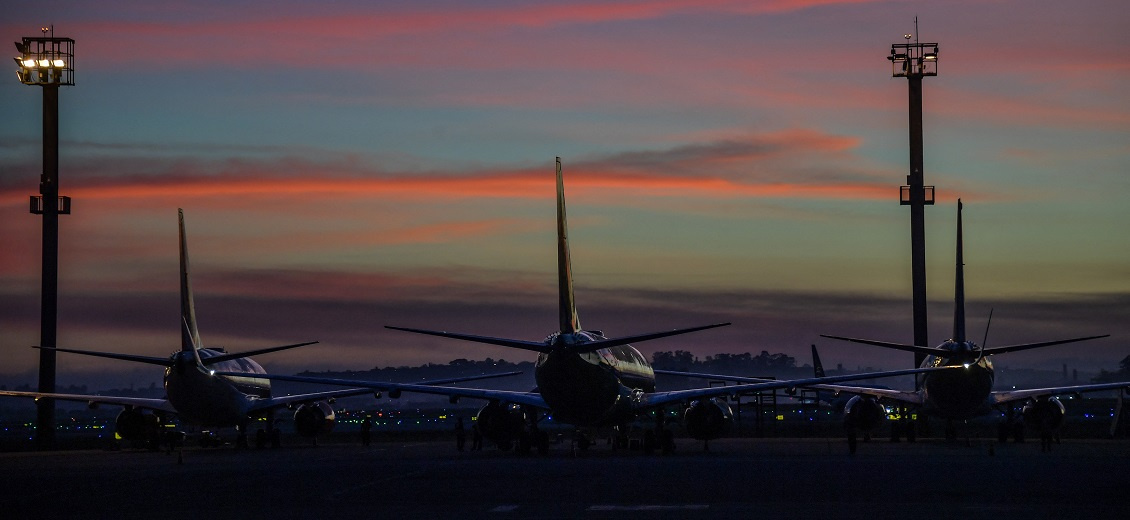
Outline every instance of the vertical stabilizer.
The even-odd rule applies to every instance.
[[[181,328],[182,332],[182,351],[195,351],[201,344],[197,325],[189,273],[189,265],[183,209],[178,209],[179,226],[180,277],[181,316],[182,320]]]
[[[965,297],[964,293],[963,256],[962,221],[962,203],[959,198],[958,203],[955,280],[955,297],[953,337],[951,339],[956,342],[964,342],[966,338],[965,313]]]
[[[811,346],[811,352],[813,360],[814,373],[814,377],[820,378],[825,377],[826,374],[819,357],[816,346],[813,343]]]
[[[558,247],[559,308],[560,333],[565,334],[571,334],[581,330],[575,304],[572,277],[570,254],[568,240],[566,212],[564,194],[561,159],[556,157],[557,213]]]

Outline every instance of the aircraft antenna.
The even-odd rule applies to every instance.
[[[965,312],[964,278],[963,269],[962,221],[961,214],[963,205],[959,198],[958,205],[957,240],[956,247],[955,284],[955,295],[954,318],[953,341],[960,343],[966,341]]]

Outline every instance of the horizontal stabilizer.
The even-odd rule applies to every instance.
[[[236,359],[294,348],[318,343],[318,341],[307,342],[260,349],[238,353],[225,354],[201,359],[202,365],[206,366],[225,361]]]
[[[637,335],[606,339],[589,342],[570,345],[569,348],[573,353],[579,353],[592,352],[596,350],[656,339],[730,325],[729,322],[689,328],[642,334]]]
[[[527,341],[474,335],[448,332],[390,326],[386,326],[385,328],[402,331],[435,336],[496,345],[533,351],[541,353],[545,353],[549,351],[551,347],[542,342]]]
[[[826,338],[858,343],[911,352],[927,355],[945,355],[948,351],[934,347],[910,345],[872,340],[826,335],[819,335]]]
[[[1019,351],[1056,345],[1109,337],[1109,333],[1105,335],[1101,335],[1077,338],[1044,342],[1024,344],[1006,346],[989,348],[984,348],[984,354],[989,355],[1001,353]]]
[[[58,352],[62,352],[71,353],[122,360],[165,366],[172,366],[173,362],[170,358],[164,357],[156,357],[116,353],[59,348],[52,348],[37,346],[33,346],[33,348],[45,350],[52,350]]]

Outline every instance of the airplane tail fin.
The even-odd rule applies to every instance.
[[[572,334],[581,330],[574,297],[570,253],[568,238],[561,159],[556,157],[557,210],[558,253],[559,309],[560,333],[565,334]]]
[[[953,334],[952,340],[961,343],[965,342],[966,338],[965,308],[963,254],[962,221],[962,203],[959,198],[958,203],[955,278],[955,300]]]
[[[825,377],[825,372],[818,354],[815,344],[811,344],[811,350],[813,361],[814,373],[814,377],[821,378]]]
[[[183,209],[178,209],[179,225],[180,279],[180,287],[182,331],[181,351],[194,351],[201,347],[201,342],[196,320],[193,297],[189,272],[189,263]]]

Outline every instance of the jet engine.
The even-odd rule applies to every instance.
[[[684,424],[688,435],[697,440],[708,440],[724,436],[728,433],[733,423],[733,412],[723,398],[711,398],[692,401],[684,413]]]
[[[853,397],[846,403],[843,414],[845,427],[850,431],[859,431],[868,432],[873,431],[885,423],[887,417],[886,408],[872,397],[858,395]]]
[[[1039,433],[1041,437],[1053,435],[1062,425],[1066,407],[1055,397],[1049,397],[1034,400],[1025,405],[1022,410],[1022,416],[1026,428]]]
[[[128,408],[119,413],[115,421],[115,429],[118,435],[124,440],[136,441],[137,440],[149,440],[156,434],[159,427],[159,420],[157,416],[153,414],[144,412],[140,410]]]
[[[478,411],[475,421],[476,425],[483,437],[493,442],[503,451],[511,449],[515,441],[520,440],[525,433],[527,418],[526,414],[520,406],[515,404],[503,404],[496,402],[491,402]]]
[[[329,433],[335,425],[335,414],[330,404],[324,401],[319,401],[314,403],[304,404],[297,408],[294,415],[294,423],[296,431],[303,437],[310,438]]]

